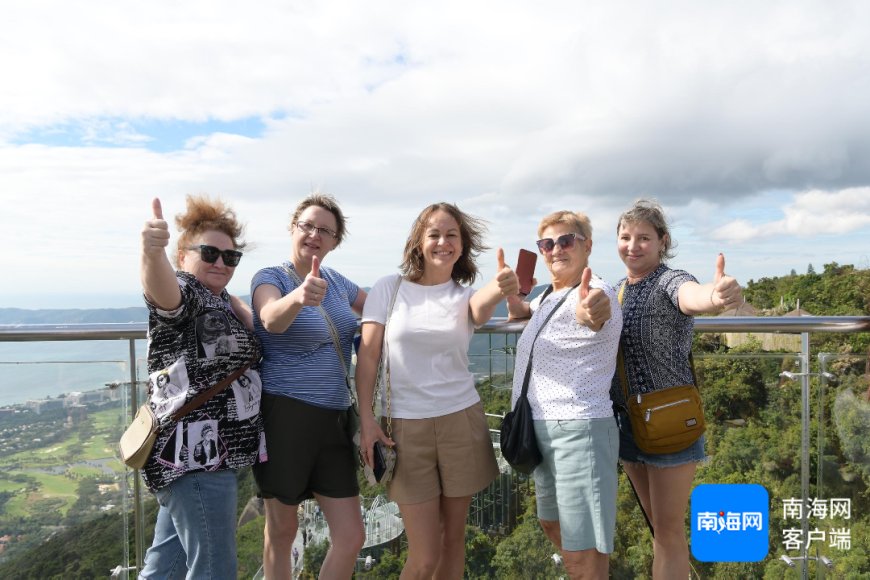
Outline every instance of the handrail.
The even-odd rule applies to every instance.
[[[79,324],[14,324],[0,325],[0,342],[57,341],[103,340],[116,340],[145,339],[147,332],[147,323],[83,323]]]
[[[805,332],[820,332],[843,333],[870,332],[870,316],[733,317],[720,316],[716,317],[695,317],[695,332],[755,332],[799,334]],[[147,323],[83,323],[79,324],[22,324],[0,325],[0,342],[55,341],[146,339]],[[476,331],[485,334],[498,334],[521,333],[527,321],[511,321],[505,318],[494,318]]]
[[[694,318],[696,332],[756,332],[779,333],[828,332],[841,333],[870,332],[870,316],[833,316],[767,317],[702,316]],[[526,321],[509,321],[504,318],[494,318],[476,331],[495,334],[520,332],[524,329]]]

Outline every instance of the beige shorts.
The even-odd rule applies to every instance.
[[[470,496],[488,486],[498,474],[498,468],[482,404],[478,402],[470,407],[444,416],[424,419],[392,419],[393,436],[398,457],[393,479],[388,484],[388,495],[391,500],[402,505],[420,503],[440,496],[453,497]]]

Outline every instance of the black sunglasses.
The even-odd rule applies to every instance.
[[[557,243],[562,249],[569,249],[574,248],[575,240],[586,241],[585,237],[579,234],[573,233],[569,233],[560,236],[556,239],[548,238],[541,239],[536,242],[538,249],[543,253],[551,253]]]
[[[189,250],[199,251],[202,261],[211,264],[216,263],[218,257],[222,257],[224,264],[229,267],[234,267],[238,265],[243,254],[239,251],[235,250],[221,250],[216,247],[208,245],[198,245],[200,246],[188,247]]]

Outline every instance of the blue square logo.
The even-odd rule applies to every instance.
[[[699,484],[693,491],[691,497],[691,551],[696,560],[707,562],[755,562],[763,560],[769,552],[769,494],[763,486],[756,484]]]

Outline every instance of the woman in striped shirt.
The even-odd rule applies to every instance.
[[[367,293],[335,270],[320,265],[326,255],[340,244],[346,233],[345,218],[334,197],[316,193],[301,201],[291,219],[292,247],[290,258],[281,265],[260,270],[251,282],[255,332],[263,347],[263,393],[262,410],[268,446],[268,460],[253,470],[260,494],[265,500],[264,572],[267,579],[291,578],[291,548],[298,529],[297,506],[302,500],[316,498],[327,520],[330,532],[330,548],[321,570],[321,576],[350,578],[358,553],[364,541],[356,475],[357,455],[346,431],[350,401],[344,363],[349,360],[357,325],[355,313],[361,313]],[[340,346],[337,351],[330,324],[334,326]]]

